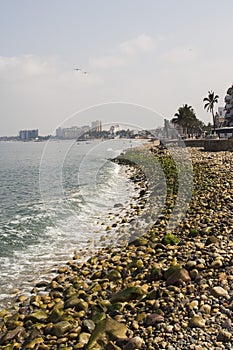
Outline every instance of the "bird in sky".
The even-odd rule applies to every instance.
[[[74,68],[75,71],[81,71],[81,68]]]

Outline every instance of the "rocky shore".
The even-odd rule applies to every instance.
[[[177,189],[176,174],[167,150],[154,147],[151,152],[162,162],[166,176],[168,192],[162,214],[149,226],[148,230],[127,245],[104,248],[87,261],[81,263],[77,254],[66,264],[58,269],[57,275],[50,282],[42,281],[33,288],[30,298],[19,294],[12,310],[0,310],[0,349],[8,350],[21,349],[32,349],[45,350],[49,349],[68,350],[76,349],[87,350],[149,350],[158,349],[177,350],[181,349],[208,350],[232,349],[233,345],[232,327],[233,308],[233,152],[208,153],[198,149],[189,149],[193,164],[194,176],[194,185],[192,197],[184,220],[171,232],[167,231],[166,226],[175,203]]]

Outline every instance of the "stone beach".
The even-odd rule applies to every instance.
[[[151,206],[147,191],[147,179],[143,179],[143,173],[137,170],[133,180],[139,179],[137,183],[141,188],[137,204],[134,204],[134,215],[121,217],[110,227],[106,227],[106,236],[101,237],[104,242],[109,242],[109,246],[101,249],[86,261],[81,260],[83,252],[76,252],[72,259],[58,269],[56,276],[49,281],[41,281],[33,288],[29,297],[20,293],[16,297],[13,308],[0,310],[0,348],[5,350],[26,349],[45,350],[49,349],[68,350],[76,349],[87,350],[149,350],[158,349],[177,350],[181,349],[208,350],[232,349],[233,345],[233,220],[233,152],[205,152],[197,148],[188,148],[193,165],[194,177],[194,186],[190,203],[184,219],[171,231],[167,231],[167,224],[176,200],[177,186],[175,173],[172,169],[168,150],[163,147],[149,145],[152,154],[162,161],[167,160],[166,167],[167,194],[161,215],[147,225],[132,233],[133,241],[123,230],[131,220],[137,221],[137,217]],[[118,230],[123,234],[116,243],[110,230]]]

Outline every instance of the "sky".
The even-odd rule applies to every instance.
[[[93,120],[100,119],[107,124],[122,122],[128,125],[136,125],[143,128],[153,128],[162,124],[163,118],[171,119],[177,111],[179,107],[186,103],[192,106],[198,118],[206,123],[211,122],[211,115],[203,110],[203,99],[211,89],[220,96],[218,107],[223,106],[227,88],[233,84],[233,47],[232,43],[233,23],[232,19],[233,7],[233,0],[195,0],[47,0],[0,0],[0,121],[0,136],[17,135],[20,129],[39,129],[40,135],[53,134],[55,129],[60,126],[87,125]]]

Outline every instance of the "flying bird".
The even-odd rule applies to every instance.
[[[74,68],[75,71],[81,71],[81,68]]]

